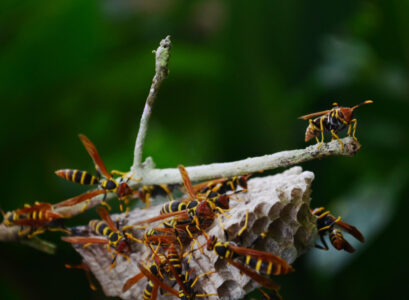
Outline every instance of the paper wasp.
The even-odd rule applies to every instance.
[[[306,142],[315,137],[317,141],[318,145],[318,149],[321,147],[324,141],[324,131],[327,131],[331,133],[333,139],[337,139],[340,144],[341,149],[343,150],[343,144],[337,134],[348,126],[348,136],[350,136],[352,131],[352,137],[357,141],[356,135],[357,120],[353,117],[353,113],[355,109],[361,106],[367,104],[374,102],[371,100],[367,100],[359,104],[352,107],[343,107],[335,102],[332,109],[310,114],[299,117],[299,119],[305,120],[309,119],[309,125],[307,128],[305,135],[305,142]],[[319,141],[318,136],[321,135],[321,141]]]
[[[113,255],[113,260],[111,265],[111,269],[115,264],[117,255],[120,255],[128,259],[129,259],[128,254],[131,250],[131,246],[127,235],[121,232],[117,227],[111,218],[107,210],[102,207],[98,207],[97,211],[102,220],[90,220],[89,225],[94,234],[98,235],[98,237],[90,237],[76,236],[62,237],[62,240],[74,244],[84,244],[84,247],[93,244],[102,244],[106,245],[109,252],[112,247],[116,255]]]
[[[207,239],[207,250],[215,252],[217,256],[224,259],[232,265],[267,289],[278,290],[279,288],[278,284],[268,278],[261,275],[277,275],[286,274],[294,271],[294,269],[283,259],[271,253],[256,250],[249,248],[240,247],[231,242],[224,242],[226,243],[219,242],[215,236],[212,236]],[[244,264],[235,261],[234,259],[240,257],[244,258]]]
[[[51,203],[42,203],[36,202],[32,205],[26,204],[24,208],[5,213],[6,212],[1,211],[4,219],[3,222],[6,226],[22,226],[22,230],[18,234],[21,236],[26,236],[29,238],[39,234],[44,233],[47,229],[53,231],[67,231],[61,221],[62,218],[67,218],[54,210],[57,205],[60,207],[73,205],[70,201],[63,201],[53,206]]]
[[[235,176],[231,178],[223,178],[212,180],[194,185],[193,188],[195,193],[205,194],[211,192],[220,194],[224,194],[230,191],[236,191],[238,187],[240,187],[247,191],[247,183],[248,179],[252,174],[241,176]]]
[[[96,171],[96,175],[95,176],[86,171],[73,169],[62,169],[55,172],[58,176],[66,180],[80,184],[85,185],[93,185],[97,184],[101,189],[101,193],[105,193],[105,197],[107,192],[115,192],[118,196],[119,200],[124,200],[125,197],[130,195],[135,192],[128,186],[127,182],[119,182],[112,177],[112,174],[119,174],[123,175],[123,173],[117,171],[113,171],[109,173],[104,164],[94,144],[83,134],[79,134],[79,137],[84,146],[94,162]],[[121,203],[121,210],[123,210],[122,201]]]
[[[345,230],[354,237],[361,242],[364,242],[364,237],[360,231],[355,227],[345,222],[341,221],[341,217],[336,218],[331,215],[329,211],[325,211],[324,207],[314,209],[310,212],[317,217],[317,227],[321,242],[322,242],[323,246],[317,244],[316,247],[325,250],[329,249],[325,241],[324,237],[328,232],[331,243],[335,249],[340,250],[344,250],[350,253],[355,252],[355,249],[347,242],[342,233],[342,232],[335,227],[336,225]]]
[[[162,281],[164,280],[159,279],[158,276],[160,273],[155,274],[149,270],[144,267],[141,263],[137,263],[138,267],[143,274],[149,279],[148,283],[144,291],[143,299],[150,300],[148,299],[155,300],[157,297],[158,289],[159,287],[167,291],[171,294],[178,297],[179,293],[174,289],[167,284]]]
[[[178,252],[174,245],[171,245],[168,250],[166,258],[168,262],[170,269],[173,274],[173,279],[177,282],[180,287],[178,297],[182,300],[186,300],[195,299],[195,297],[206,297],[211,296],[216,294],[198,294],[194,289],[194,285],[196,284],[200,277],[213,273],[214,272],[205,273],[200,275],[193,279],[189,279],[189,274],[188,270],[183,276],[182,269],[182,262]]]
[[[143,294],[142,299],[147,300],[156,300],[158,292],[159,287],[167,291],[173,295],[178,297],[178,292],[171,287],[167,284],[163,282],[164,278],[165,277],[161,274],[165,272],[164,268],[164,264],[165,260],[160,258],[158,254],[157,256],[156,254],[154,262],[151,263],[149,267],[145,267],[139,262],[137,265],[141,272],[132,277],[127,280],[122,289],[122,293],[128,291],[131,287],[142,279],[142,278],[147,277],[148,281]]]

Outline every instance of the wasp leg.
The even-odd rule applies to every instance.
[[[185,228],[190,238],[198,245],[200,250],[203,255],[204,252],[202,246],[200,244],[190,231],[189,228],[189,226],[185,226],[187,227]],[[191,248],[193,251],[193,242]],[[199,229],[201,230],[200,227]]]
[[[245,221],[244,225],[243,226],[240,230],[237,235],[240,239],[241,244],[243,242],[242,239],[242,235],[247,228],[248,226],[248,210],[246,210]]]
[[[260,241],[265,239],[267,237],[268,231],[269,230],[262,232],[252,243],[250,246],[250,248],[253,248],[254,246],[255,245]]]
[[[66,233],[71,235],[72,234],[71,231],[66,228],[56,227],[49,227],[48,230],[51,231],[58,231]]]
[[[321,140],[318,146],[317,147],[318,150],[323,144],[324,142],[324,129],[323,122],[324,118],[322,116],[320,119],[320,126],[321,136]],[[312,123],[312,121],[310,118],[310,123]]]
[[[332,131],[331,129],[331,133],[333,137],[337,139],[340,144],[340,147],[343,152],[344,148],[344,147],[342,142],[338,136],[333,129]]]
[[[108,211],[111,211],[112,209],[110,205],[105,201],[101,201],[101,203],[100,204],[107,208]]]
[[[113,170],[109,173],[111,173],[111,175],[119,175],[123,177],[128,173],[126,172],[122,172],[118,170]]]
[[[207,272],[199,275],[195,278],[190,286],[191,289],[195,286],[199,279],[200,278],[204,276],[210,275],[215,273],[215,271],[210,271],[212,272]],[[195,297],[201,297],[199,298],[214,296],[218,296],[218,294],[195,294]]]
[[[19,237],[28,235],[31,230],[31,227],[22,227],[20,231],[19,230],[18,235]]]
[[[143,241],[134,237],[133,235],[129,233],[125,233],[124,235],[129,239],[135,241],[135,242],[143,244]]]
[[[358,141],[355,135],[356,133],[357,124],[357,120],[355,119],[354,118],[351,122],[351,126],[353,121],[354,125],[353,126],[353,132],[352,136],[355,141]]]
[[[329,248],[326,242],[325,241],[324,236],[322,235],[320,235],[320,239],[323,245],[324,246],[316,244],[315,247],[322,250],[327,250],[325,251],[329,250]]]
[[[27,236],[28,239],[30,239],[37,235],[41,234],[45,232],[45,229],[43,228],[39,228],[37,229],[32,233],[31,233],[28,235]]]

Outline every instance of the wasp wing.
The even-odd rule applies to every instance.
[[[145,275],[141,272],[128,279],[123,286],[122,291],[122,292],[126,292],[128,290],[135,284],[141,280]]]
[[[109,242],[108,240],[104,238],[92,237],[83,237],[78,236],[74,237],[62,237],[61,239],[66,242],[68,242],[72,244],[108,244]]]
[[[238,269],[243,273],[258,283],[262,286],[268,289],[272,289],[277,290],[281,287],[278,284],[269,278],[262,276],[256,272],[240,263],[237,262],[231,259],[226,259],[228,263],[229,263],[234,266]]]
[[[313,113],[299,117],[298,119],[301,119],[305,120],[319,116],[327,114],[332,110],[326,110],[324,111]]]
[[[281,266],[282,270],[281,274],[286,274],[294,271],[293,267],[286,262],[285,260],[278,256],[268,252],[256,250],[254,249],[241,247],[230,244],[229,243],[229,248],[234,252],[241,255],[246,256],[250,256],[259,259],[277,264]]]
[[[62,207],[71,206],[75,205],[92,198],[98,195],[105,193],[105,191],[101,189],[100,189],[85,193],[80,195],[63,201],[56,204],[54,204],[54,208]]]
[[[110,229],[115,232],[119,232],[119,231],[117,227],[110,216],[109,212],[103,207],[98,207],[97,210],[97,212],[101,218],[101,219],[105,221]]]
[[[183,165],[179,165],[178,168],[180,172],[184,185],[188,194],[192,201],[193,200],[195,199],[195,194],[193,186],[188,174],[187,171]]]
[[[358,240],[361,242],[364,242],[365,240],[365,239],[362,233],[354,226],[340,220],[335,223],[338,225],[343,229],[353,236]],[[336,219],[333,215],[330,216],[333,221],[336,221]]]
[[[84,146],[96,165],[96,169],[102,173],[106,178],[111,178],[112,176],[107,170],[101,158],[100,157],[98,152],[95,146],[85,135],[79,133],[79,137]]]
[[[146,219],[135,223],[132,225],[139,225],[149,223],[151,223],[162,220],[172,217],[177,216],[184,216],[188,217],[186,210],[182,210],[180,211],[174,212],[160,215],[152,218]]]
[[[140,263],[137,263],[138,267],[143,274],[157,286],[158,286],[172,294],[178,297],[179,293],[174,289],[162,281],[157,277],[154,275]]]

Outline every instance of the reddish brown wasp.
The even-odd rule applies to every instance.
[[[107,245],[109,252],[112,247],[116,255],[113,255],[113,261],[111,265],[111,269],[114,265],[118,254],[128,259],[130,258],[126,255],[131,251],[131,249],[127,235],[119,231],[119,230],[111,218],[107,210],[102,207],[98,207],[97,211],[100,216],[102,220],[92,220],[88,223],[94,233],[100,236],[94,237],[73,236],[67,237],[62,237],[62,240],[74,244],[102,244]]]
[[[137,264],[140,270],[149,280],[147,287],[145,289],[143,299],[149,300],[147,299],[155,300],[157,295],[157,291],[159,287],[165,290],[175,296],[178,296],[179,294],[178,292],[160,279],[156,275],[151,272],[140,263]]]
[[[350,253],[355,252],[355,249],[347,242],[342,233],[342,232],[335,227],[336,225],[343,229],[353,236],[361,242],[364,242],[364,237],[360,231],[355,227],[345,222],[341,221],[340,217],[336,218],[331,215],[329,211],[325,211],[324,207],[314,209],[310,212],[317,217],[317,227],[320,238],[323,246],[317,244],[316,247],[325,250],[329,249],[325,241],[324,236],[329,233],[330,240],[333,246],[338,250],[344,250]]]
[[[353,138],[357,141],[355,134],[356,133],[357,121],[353,116],[354,110],[359,107],[366,104],[373,103],[373,100],[367,100],[359,104],[352,107],[343,107],[335,102],[332,109],[306,115],[299,117],[299,119],[309,120],[309,125],[306,130],[305,139],[306,142],[315,137],[317,141],[318,145],[318,149],[321,147],[324,141],[324,131],[327,131],[331,133],[333,139],[337,139],[340,144],[342,151],[343,149],[343,145],[340,139],[337,134],[348,126],[348,136],[351,136],[351,129]],[[321,141],[319,141],[318,136],[321,135]]]
[[[93,185],[98,184],[101,189],[101,193],[105,193],[105,197],[107,192],[113,192],[117,193],[119,200],[124,200],[128,196],[133,194],[135,192],[128,186],[127,182],[119,182],[112,177],[112,174],[119,174],[123,175],[123,173],[117,171],[113,171],[109,173],[100,157],[98,152],[94,144],[83,134],[79,134],[79,137],[84,146],[91,157],[95,164],[96,171],[97,175],[95,176],[86,171],[73,169],[66,169],[58,170],[54,173],[60,177],[66,180],[84,185]],[[122,201],[121,203],[121,211],[123,208]]]
[[[278,290],[279,288],[278,284],[268,278],[261,275],[278,275],[285,274],[295,271],[285,260],[274,254],[249,248],[240,247],[231,242],[220,243],[216,237],[212,236],[207,241],[207,250],[212,251],[212,250],[220,257],[224,259],[242,272],[267,289]],[[243,257],[245,265],[234,260],[236,257]]]
[[[64,217],[61,214],[57,213],[53,210],[53,206],[49,203],[41,203],[37,202],[33,205],[25,205],[25,207],[17,210],[5,213],[1,211],[4,219],[3,222],[6,226],[12,226],[16,225],[24,227],[19,233],[20,236],[26,236],[30,238],[36,235],[43,233],[47,228],[51,230],[61,230],[63,228],[53,227],[55,221]]]

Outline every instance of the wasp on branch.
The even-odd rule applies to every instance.
[[[299,117],[298,119],[309,120],[309,125],[306,130],[305,137],[305,142],[306,142],[315,137],[318,144],[318,150],[323,145],[324,139],[324,131],[327,131],[331,133],[333,139],[337,139],[340,144],[341,150],[343,150],[343,145],[337,133],[343,130],[348,126],[348,136],[350,136],[352,130],[352,136],[356,142],[357,140],[356,135],[357,120],[352,116],[355,109],[363,105],[373,103],[373,100],[367,100],[352,107],[343,107],[334,101],[332,109],[310,114]],[[321,134],[321,141],[317,138]]]
[[[44,202],[35,202],[33,205],[25,204],[23,208],[14,210],[14,211],[5,212],[1,210],[3,217],[3,224],[8,227],[13,226],[20,226],[22,227],[18,234],[19,236],[23,236],[30,238],[43,233],[47,230],[69,232],[65,227],[61,219],[71,218],[71,215],[64,215],[56,211],[56,208],[68,207],[79,203],[93,196],[99,194],[95,191],[89,193],[77,196],[55,204],[54,205]]]
[[[18,234],[20,236],[26,236],[27,238],[31,238],[46,231],[46,229],[53,230],[64,230],[61,225],[56,223],[56,222],[64,217],[62,215],[54,211],[53,206],[49,203],[43,203],[35,202],[35,204],[31,205],[26,204],[24,208],[11,211],[6,213],[2,211],[3,216],[4,220],[3,221],[4,225],[8,226],[12,226],[16,225],[22,227]]]
[[[94,162],[95,163],[96,175],[93,175],[86,171],[74,169],[63,169],[55,171],[56,175],[66,180],[83,185],[97,185],[101,188],[98,193],[104,193],[104,201],[107,192],[113,192],[117,194],[120,201],[120,207],[122,212],[123,206],[122,201],[128,196],[133,194],[134,192],[125,181],[118,181],[113,178],[112,174],[119,174],[123,176],[124,173],[114,170],[109,173],[98,152],[94,144],[83,134],[79,134],[79,137],[84,146]],[[96,195],[93,193],[92,197]]]

